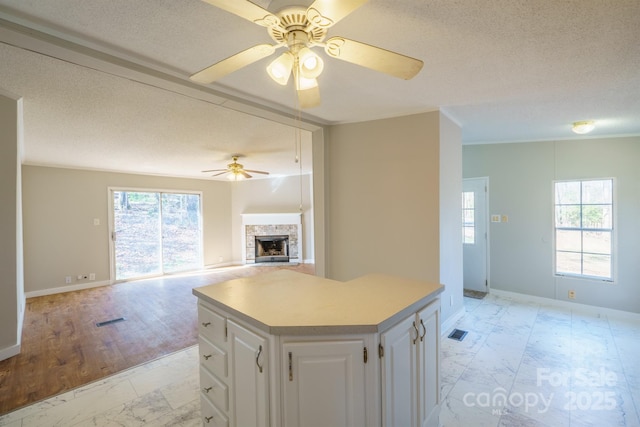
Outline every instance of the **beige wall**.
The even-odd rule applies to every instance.
[[[23,200],[25,235],[25,291],[34,293],[66,287],[65,276],[73,276],[73,286],[90,285],[88,281],[79,282],[74,278],[79,274],[96,273],[96,283],[107,283],[110,279],[108,205],[108,187],[121,187],[131,189],[202,191],[203,239],[203,256],[205,265],[217,264],[220,257],[226,260],[231,259],[231,219],[230,215],[231,189],[229,183],[204,180],[186,179],[32,166],[23,166]],[[95,218],[100,220],[100,226],[92,225]]]
[[[232,189],[232,202],[231,206],[232,224],[231,228],[232,234],[231,238],[233,243],[233,262],[241,263],[244,245],[241,239],[241,232],[242,222],[241,213],[299,213],[302,196],[303,260],[313,262],[314,257],[313,204],[310,175],[303,175],[299,177],[294,176],[278,178],[251,180],[231,183]]]
[[[640,136],[627,138],[590,139],[468,146],[463,148],[463,169],[465,178],[488,176],[490,213],[508,215],[509,223],[490,223],[490,288],[567,301],[569,289],[577,291],[574,302],[633,312],[640,312],[640,289],[638,282],[640,271],[637,255],[640,251],[640,228],[637,223],[640,216],[640,170],[637,163],[640,158]],[[615,247],[615,279],[613,283],[594,280],[558,277],[553,274],[554,240],[553,211],[553,180],[564,180],[615,177],[614,209]]]
[[[22,100],[18,97],[0,91],[0,200],[0,246],[1,250],[0,263],[0,290],[1,294],[0,303],[0,361],[19,353],[20,348],[21,328],[24,311],[24,305],[22,255],[22,231],[20,179],[20,156],[22,109]]]
[[[463,288],[463,249],[461,241],[462,208],[461,204],[462,184],[462,140],[460,127],[441,113],[440,120],[440,282],[445,285],[445,290],[442,295],[442,318],[453,322],[456,318],[464,313]]]
[[[337,125],[330,128],[326,150],[326,178],[328,185],[325,202],[327,209],[327,277],[340,280],[348,280],[369,273],[376,272],[440,282],[439,245],[439,170],[440,158],[439,111],[409,116],[352,124]]]

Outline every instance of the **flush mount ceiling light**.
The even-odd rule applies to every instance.
[[[209,84],[239,69],[272,55],[278,48],[285,47],[287,51],[268,65],[267,74],[280,85],[287,85],[290,75],[294,77],[300,108],[311,108],[320,105],[320,96],[316,79],[322,72],[324,65],[322,58],[310,49],[317,46],[322,47],[328,56],[407,80],[412,78],[422,69],[423,61],[381,48],[341,37],[331,37],[325,40],[329,28],[367,2],[369,0],[315,0],[308,8],[300,6],[287,7],[275,14],[247,0],[202,0],[208,3],[266,28],[270,36],[276,44],[260,44],[247,49],[191,75],[190,78],[198,83]]]
[[[585,134],[591,132],[595,127],[595,122],[590,120],[591,121],[578,121],[573,123],[572,127],[572,131],[577,134]]]

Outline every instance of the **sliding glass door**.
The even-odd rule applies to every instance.
[[[201,206],[200,195],[195,193],[181,193],[111,190],[112,213],[113,223],[112,233],[115,280],[118,281],[202,268],[202,253]]]

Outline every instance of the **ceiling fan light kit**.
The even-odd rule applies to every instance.
[[[293,68],[294,63],[294,59],[292,54],[289,51],[285,52],[279,57],[269,64],[267,68],[267,72],[272,79],[277,83],[283,86],[287,84]]]
[[[369,0],[316,0],[307,8],[297,6],[285,8],[275,14],[247,0],[202,0],[208,3],[266,28],[275,45],[261,44],[245,50],[208,67],[194,74],[190,78],[198,83],[209,84],[241,68],[249,65],[273,54],[277,48],[284,47],[288,50],[267,66],[267,73],[278,84],[287,85],[291,74],[294,77],[300,108],[311,108],[321,104],[317,78],[324,70],[324,60],[310,48],[317,46],[323,47],[328,56],[406,80],[413,78],[422,69],[423,61],[384,49],[341,37],[332,37],[324,41],[329,28],[367,2]]]

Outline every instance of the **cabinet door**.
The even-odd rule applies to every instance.
[[[231,401],[230,421],[232,426],[243,427],[251,427],[256,426],[265,427],[269,425],[268,360],[267,359],[268,351],[266,339],[229,320],[227,324],[228,330],[230,370],[229,368]]]
[[[418,313],[420,337],[418,349],[418,362],[419,366],[418,370],[421,377],[419,384],[420,414],[420,426],[425,427],[438,426],[440,405],[439,362],[439,338],[440,334],[439,329],[439,304],[434,302]]]
[[[365,384],[364,340],[355,339],[342,341],[318,341],[285,343],[282,348],[284,396],[284,427],[325,427],[329,426],[336,427],[349,426],[358,427],[366,425]]]
[[[416,343],[419,338],[416,322],[416,316],[413,315],[381,335],[381,343],[384,350],[382,376],[383,419],[385,427],[418,427],[418,391],[417,354]]]

